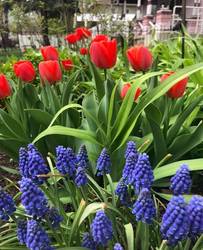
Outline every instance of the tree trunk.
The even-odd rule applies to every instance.
[[[66,27],[67,33],[69,33],[73,31],[74,18],[74,14],[73,10],[69,9],[71,10],[68,10],[67,9],[66,14],[68,18],[65,20],[67,20]]]
[[[11,46],[11,44],[9,38],[9,23],[8,18],[9,8],[8,4],[4,4],[3,7],[3,31],[1,33],[2,41],[2,45],[5,50],[6,48]]]
[[[42,28],[43,44],[45,46],[50,45],[50,42],[48,34],[49,34],[49,30],[48,19],[48,12],[46,10],[42,10],[41,12],[42,18]]]

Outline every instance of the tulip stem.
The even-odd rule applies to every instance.
[[[108,70],[104,69],[104,75],[106,81],[107,79],[107,71]]]

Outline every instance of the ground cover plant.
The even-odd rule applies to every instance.
[[[203,66],[200,55],[196,56],[203,45],[188,36],[185,57],[180,60],[179,38],[165,45],[161,43],[153,44],[151,50],[142,45],[132,47],[122,46],[114,39],[102,34],[92,38],[90,30],[80,27],[73,33],[66,36],[68,47],[59,51],[52,46],[43,47],[37,52],[29,50],[24,53],[22,60],[9,63],[0,76],[0,94],[2,107],[0,111],[0,147],[12,157],[20,162],[17,170],[2,166],[0,170],[14,173],[19,182],[15,183],[8,179],[9,184],[0,190],[0,208],[1,230],[0,249],[79,249],[202,249],[203,218],[203,201],[201,189],[197,186],[200,182],[203,168],[202,149],[203,133],[202,120],[202,94],[201,77]],[[11,187],[14,187],[13,198],[8,194]],[[188,50],[192,48],[193,53],[191,57]]]

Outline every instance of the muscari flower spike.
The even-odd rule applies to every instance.
[[[88,181],[85,170],[86,169],[82,167],[78,167],[76,173],[75,179],[74,180],[75,184],[79,187],[86,185]]]
[[[196,195],[192,197],[187,208],[189,220],[190,225],[189,228],[189,236],[192,238],[199,235],[203,234],[203,197]]]
[[[96,244],[93,239],[91,235],[89,235],[91,234],[87,232],[83,234],[82,245],[82,247],[84,247],[91,250],[96,250]]]
[[[55,208],[50,208],[47,213],[46,215],[48,220],[52,227],[53,228],[55,229],[59,227],[60,223],[63,221],[63,217],[59,215],[59,213],[57,209]]]
[[[20,243],[21,244],[26,244],[27,236],[27,221],[25,220],[20,220],[19,222],[18,220],[17,229],[17,236],[18,240]]]
[[[138,154],[139,154],[136,148],[136,145],[134,141],[129,141],[127,144],[127,145],[125,153],[125,158],[127,159],[130,153],[134,153],[138,158]]]
[[[135,203],[134,203],[132,212],[135,216],[137,221],[141,221],[145,223],[150,224],[152,223],[152,219],[154,218],[156,214],[156,210],[154,202],[151,196],[150,190],[147,189],[147,188],[143,188],[145,189],[142,189]]]
[[[14,201],[11,195],[6,192],[0,187],[0,220],[4,221],[8,221],[9,220],[9,216],[10,216],[15,212],[16,208]]]
[[[27,214],[30,215],[39,217],[43,217],[48,211],[48,203],[46,198],[44,194],[39,188],[38,186],[33,183],[31,179],[27,178],[22,178],[22,179],[20,182],[20,190],[22,193],[21,197],[21,201],[22,203],[25,208]]]
[[[108,241],[112,239],[113,237],[113,231],[112,224],[109,218],[108,218],[103,210],[98,210],[100,211],[97,211],[96,215],[91,225],[91,231],[93,238],[93,239],[97,244],[101,244],[103,246],[107,246]]]
[[[85,145],[81,145],[79,149],[79,151],[77,155],[77,161],[80,162],[82,161],[86,164],[83,166],[88,167],[88,161],[89,163],[88,157],[87,150]]]
[[[29,144],[28,146],[28,150],[27,150],[24,148],[20,148],[19,153],[19,166],[20,172],[22,176],[23,177],[32,179],[35,183],[39,185],[43,183],[44,182],[46,178],[44,177],[38,177],[38,175],[42,175],[46,174],[50,172],[50,170],[44,159],[40,153],[33,144]]]
[[[171,179],[171,184],[170,189],[173,191],[174,195],[188,194],[190,191],[192,183],[190,176],[190,174],[189,170],[188,165],[184,164],[180,166],[180,167],[177,171],[175,175]]]
[[[58,146],[56,149],[56,167],[60,173],[64,175],[68,174],[71,177],[69,178],[74,178],[76,171],[77,159],[72,149],[70,148],[66,148],[62,146]]]
[[[123,250],[123,248],[120,243],[116,243],[114,246],[114,249],[112,250]]]
[[[106,149],[107,148],[104,148],[101,153],[98,159],[97,158],[97,163],[96,167],[97,171],[97,176],[101,176],[105,174],[109,174],[111,171],[110,166],[111,168],[111,162],[110,157]]]
[[[29,220],[27,224],[27,233],[26,246],[31,250],[54,250],[54,249],[51,245],[50,240],[46,232],[45,231],[37,221],[33,220]]]
[[[150,189],[154,179],[153,173],[150,162],[149,161],[149,156],[145,153],[139,155],[137,163],[132,173],[131,180],[131,182],[134,187],[136,193],[139,194],[140,190],[144,188]]]
[[[121,179],[118,184],[116,188],[115,193],[119,198],[120,201],[122,205],[130,205],[130,197],[128,193],[128,188],[126,184],[124,183],[122,179]]]
[[[188,234],[189,228],[189,223],[187,209],[187,205],[184,200],[185,199],[181,196],[173,196],[168,205],[162,219],[161,228],[160,228],[162,236],[164,240],[167,240],[168,245],[173,246],[174,246],[180,241],[186,238]]]
[[[132,179],[132,175],[133,171],[135,168],[137,161],[137,154],[136,154],[132,152],[133,153],[129,153],[128,157],[127,157],[125,165],[123,169],[122,176],[123,180],[126,185],[131,184]]]

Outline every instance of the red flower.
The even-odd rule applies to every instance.
[[[0,74],[0,98],[2,99],[7,97],[11,95],[12,91],[11,87],[7,79],[6,80],[6,76],[4,74]]]
[[[56,82],[61,80],[62,78],[62,74],[59,63],[58,61],[48,60],[50,61],[44,61],[39,63],[39,70],[40,76],[42,80],[43,83],[49,82],[47,83],[54,84]]]
[[[104,41],[102,40],[107,41],[109,40],[109,37],[106,35],[102,34],[99,34],[95,36],[92,40],[92,42],[95,42]]]
[[[84,27],[80,27],[76,29],[75,32],[79,38],[79,40],[91,37],[92,34],[90,30]]]
[[[77,34],[75,33],[70,33],[72,34],[68,34],[65,38],[65,39],[69,44],[73,44],[77,42],[78,40],[79,42],[79,38]]]
[[[68,71],[72,69],[73,67],[73,61],[70,59],[66,59],[61,61],[64,69]]]
[[[122,88],[121,93],[120,95],[123,100],[126,95],[128,91],[131,87],[131,84],[129,83],[125,84],[124,84]],[[141,93],[141,88],[137,88],[134,96],[134,101],[136,101],[140,95]]]
[[[14,64],[13,68],[15,73],[18,78],[25,82],[32,82],[34,80],[35,76],[36,75],[35,70],[32,63],[30,61],[22,60]]]
[[[183,79],[178,82],[169,89],[167,93],[167,96],[171,98],[175,99],[179,98],[183,96],[186,89],[186,88],[188,81],[188,77],[187,77]],[[161,77],[160,81],[162,82],[167,79],[170,75],[174,74],[176,72],[169,72],[165,74]]]
[[[52,46],[46,46],[44,47],[43,47],[39,50],[41,50],[41,53],[43,57],[44,61],[51,60],[58,60],[59,58],[58,52],[56,48]]]
[[[153,60],[151,52],[145,47],[141,45],[142,46],[136,46],[131,48],[127,50],[127,57],[132,67],[135,71],[145,71],[149,69],[151,67]]]
[[[83,55],[87,55],[88,53],[88,49],[86,48],[80,48],[80,54]]]
[[[115,39],[111,40],[107,40],[109,41],[103,40],[99,42],[92,42],[90,48],[90,54],[91,60],[98,68],[105,69],[111,68],[116,64],[117,54],[117,43]]]

